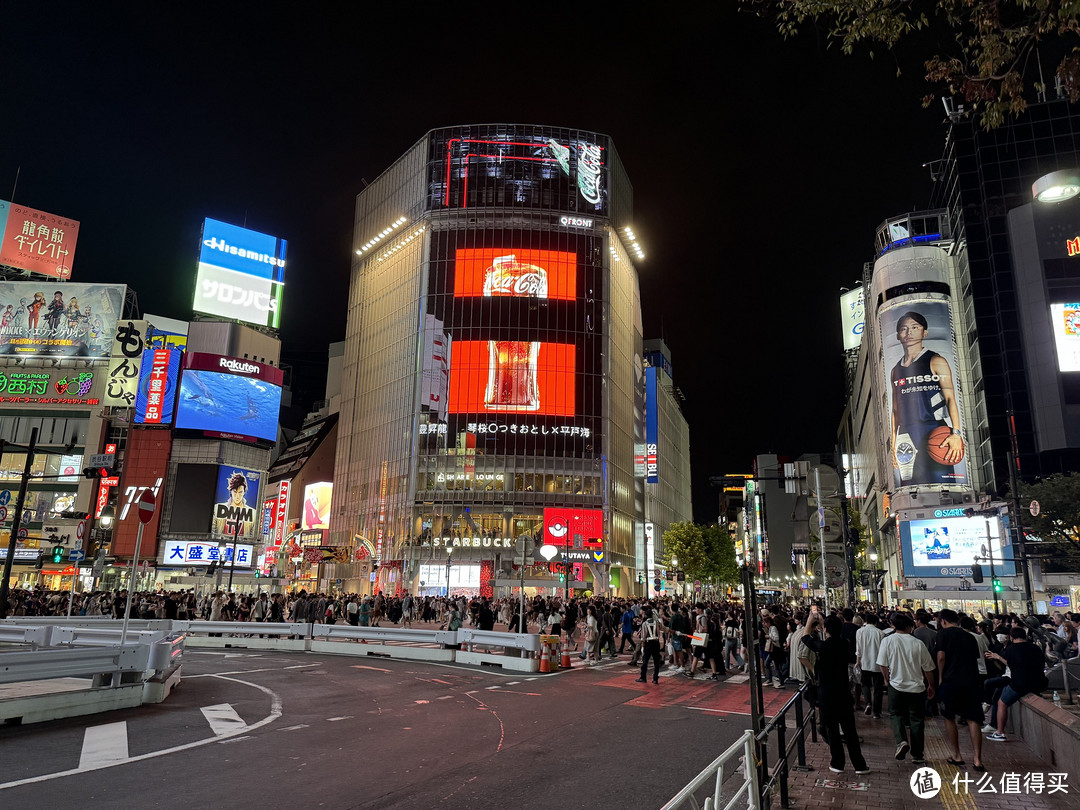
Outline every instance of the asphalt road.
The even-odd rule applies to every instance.
[[[625,665],[627,657],[599,666],[536,676],[396,660],[267,652],[187,651],[182,684],[163,704],[29,726],[0,728],[0,807],[23,808],[293,808],[660,807],[749,727],[747,683],[689,680],[666,672],[659,685],[636,683],[637,671]],[[776,706],[791,693],[768,690],[769,701]]]

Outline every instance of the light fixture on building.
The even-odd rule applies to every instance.
[[[1073,169],[1065,169],[1049,173],[1036,180],[1032,186],[1032,193],[1034,199],[1044,203],[1056,203],[1071,199],[1080,193],[1080,171]]]
[[[872,563],[876,563],[879,557],[877,549],[872,543],[868,548],[867,552],[870,559]]]

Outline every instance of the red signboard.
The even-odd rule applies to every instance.
[[[99,488],[95,504],[95,518],[100,518],[105,507],[108,503],[109,497],[109,491],[111,487],[119,486],[119,476],[114,476],[100,479]]]
[[[452,350],[449,389],[449,412],[454,413],[491,414],[500,413],[575,416],[575,346],[571,344],[492,340],[488,341],[454,341]]]
[[[571,252],[509,248],[485,248],[481,249],[458,249],[455,254],[454,297],[528,297],[555,300],[574,300],[576,296],[576,254]]]
[[[582,548],[591,549],[603,548],[603,511],[598,509],[552,508],[544,508],[544,530],[543,543],[554,546],[574,548],[576,535],[582,538]]]
[[[0,264],[61,279],[70,279],[73,260],[80,222],[16,204],[0,200]]]
[[[170,350],[155,350],[153,354],[151,371],[149,377],[149,385],[144,423],[161,425],[162,421],[162,412],[170,361]]]

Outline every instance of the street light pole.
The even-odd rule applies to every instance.
[[[34,427],[31,431],[30,441],[27,448],[25,464],[16,501],[13,523],[9,539],[7,554],[4,564],[2,578],[0,578],[0,618],[6,618],[8,610],[9,582],[18,539],[18,534],[21,527],[22,512],[36,448],[38,433],[38,428]]]
[[[446,587],[447,589],[446,594],[448,601],[450,596],[450,578],[452,558],[452,553],[453,547],[448,545],[446,548],[447,552],[446,573]]]
[[[985,521],[986,527],[986,544],[982,549],[983,555],[989,557],[990,572],[991,580],[991,591],[993,592],[995,616],[1000,614],[999,605],[998,593],[995,587],[996,578],[993,557],[993,551],[991,539],[990,519],[986,517]]]

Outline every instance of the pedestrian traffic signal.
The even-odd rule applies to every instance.
[[[53,563],[59,563],[63,561],[64,548],[63,546],[57,545],[52,548],[52,552],[51,557]]]
[[[44,550],[38,552],[39,553],[35,563],[35,568],[40,571],[43,568],[45,560],[45,554]]]
[[[999,593],[1003,591],[1003,588],[1001,580],[995,578],[993,581],[993,588],[994,592]]]
[[[211,577],[215,572],[218,565],[218,560],[214,560],[210,562],[205,573],[205,577]]]
[[[83,473],[84,477],[90,479],[103,479],[111,477],[114,475],[114,468],[105,466],[98,467],[96,466],[84,468]]]
[[[972,570],[972,578],[973,582],[977,584],[984,582],[984,578],[982,569],[980,564],[974,564]]]

